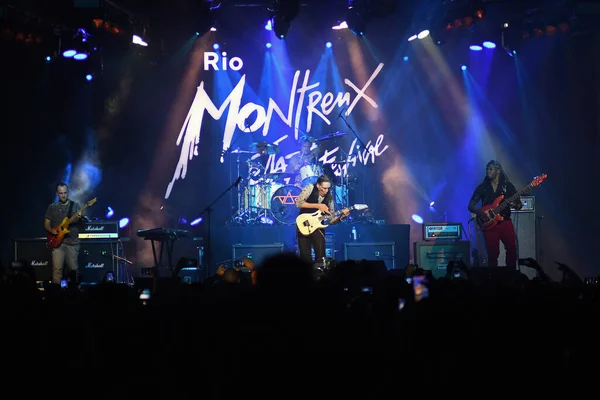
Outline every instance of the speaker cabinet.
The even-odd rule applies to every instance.
[[[120,247],[117,241],[105,240],[93,240],[85,241],[81,240],[81,244],[78,261],[79,267],[79,279],[81,283],[98,283],[102,282],[107,272],[113,272],[116,280],[119,281],[118,261],[113,256],[121,257],[120,251]]]
[[[281,243],[275,243],[271,244],[255,244],[251,245],[241,244],[233,244],[233,259],[247,258],[252,260],[257,266],[262,264],[268,257],[284,252],[284,245]]]
[[[517,242],[518,258],[532,258],[537,260],[536,231],[536,219],[534,211],[512,211],[511,216],[515,231]],[[523,266],[519,266],[520,271],[530,279],[534,279],[537,275],[536,271],[528,267]],[[498,266],[505,266],[506,254],[505,248],[502,242],[500,242],[500,254],[498,260]]]
[[[414,242],[414,252],[417,266],[421,268],[431,271],[433,277],[438,278],[446,275],[447,266],[450,261],[463,261],[469,268],[471,264],[470,255],[470,245],[469,241],[462,241],[444,242],[439,241],[435,242]]]
[[[344,243],[344,260],[354,260],[383,261],[388,270],[396,268],[396,253],[395,249],[396,245],[395,242],[351,242],[347,243]]]
[[[21,260],[28,263],[32,266],[37,281],[50,281],[52,278],[52,250],[46,246],[46,238],[23,238],[23,239],[14,239],[14,260]]]

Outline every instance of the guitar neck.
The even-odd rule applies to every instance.
[[[68,225],[72,224],[77,218],[77,214],[81,212],[82,213],[88,206],[88,204],[86,204],[79,210],[71,216],[67,222]]]
[[[501,204],[496,207],[494,211],[496,213],[498,213],[504,210],[511,203],[518,199],[520,196],[528,191],[533,187],[531,183],[530,184],[526,186],[509,198],[504,200]]]
[[[337,217],[341,215],[343,210],[341,210],[332,214],[323,216],[321,218],[322,222],[324,220],[329,220]],[[354,206],[352,206],[347,209],[351,212],[354,208]]]

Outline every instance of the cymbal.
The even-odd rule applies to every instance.
[[[283,172],[279,173],[275,173],[265,174],[264,177],[266,179],[278,180],[287,178],[291,178],[295,176],[296,175],[292,173],[288,173]]]
[[[333,132],[322,136],[316,139],[317,142],[336,138],[341,137],[346,135],[348,133],[337,131],[339,132]]]
[[[300,140],[307,140],[311,142],[311,143],[315,143],[317,141],[314,137],[307,135],[302,135],[301,137],[300,135]]]
[[[231,151],[232,154],[251,154],[254,152],[250,151],[242,150],[238,148],[236,149]]]
[[[276,154],[279,153],[279,146],[273,144],[269,144],[265,142],[256,142],[251,144],[250,149],[252,151],[258,153]]]

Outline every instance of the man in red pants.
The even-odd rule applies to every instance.
[[[511,207],[518,210],[523,206],[519,198],[499,213],[504,219],[491,229],[484,231],[484,235],[488,257],[488,266],[495,267],[498,263],[500,240],[503,243],[506,250],[506,266],[513,269],[517,268],[517,249],[515,232],[511,217]],[[517,193],[515,186],[510,182],[501,165],[498,161],[492,160],[486,165],[486,176],[481,184],[475,189],[468,206],[469,211],[480,217],[486,218],[485,213],[479,208],[475,207],[480,200],[482,206],[492,204],[497,197],[504,195],[505,200]]]

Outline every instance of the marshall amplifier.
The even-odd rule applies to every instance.
[[[116,280],[118,275],[118,260],[114,256],[121,257],[119,243],[115,240],[90,239],[88,240],[82,240],[78,259],[79,267],[79,279],[81,283],[93,284],[102,282],[107,272],[113,272]]]
[[[46,238],[42,237],[38,238],[30,238],[14,239],[14,260],[21,260],[30,264],[33,268],[35,275],[36,281],[51,281],[52,277],[52,250],[46,246]]]
[[[85,223],[83,229],[81,229],[78,235],[79,239],[119,239],[119,229],[117,221],[102,221],[98,220],[96,221],[90,221]]]

